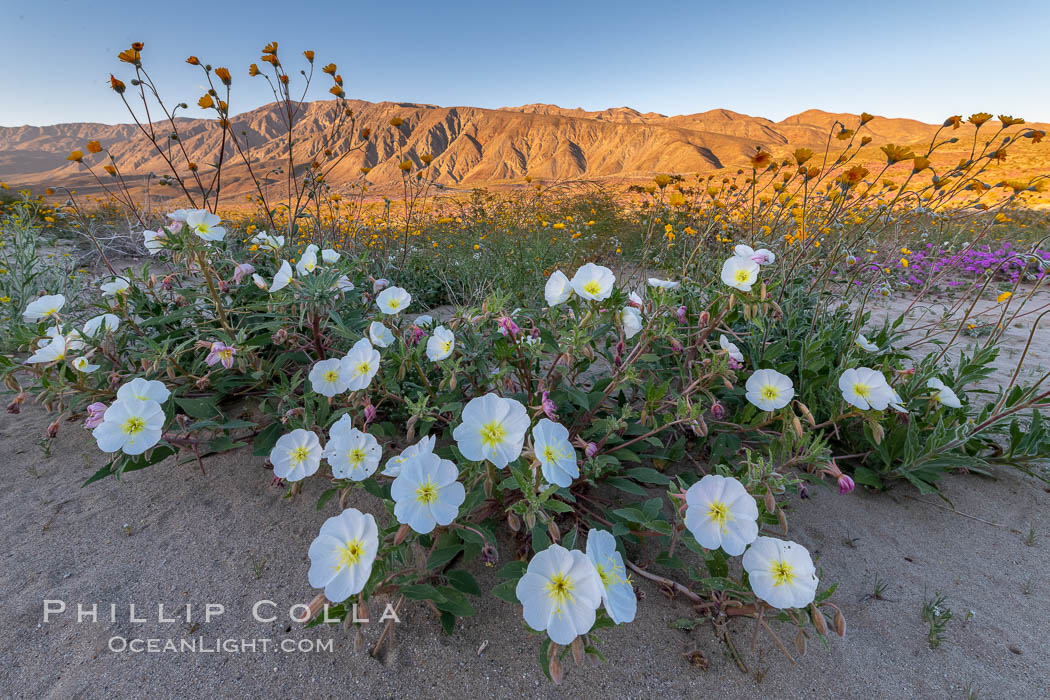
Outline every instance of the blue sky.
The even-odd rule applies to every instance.
[[[138,39],[147,43],[143,59],[167,97],[193,104],[202,92],[200,74],[182,61],[191,54],[234,71],[233,112],[254,108],[269,100],[264,84],[247,76],[247,64],[257,61],[260,47],[277,39],[286,66],[305,49],[315,49],[319,62],[337,62],[350,98],[494,107],[543,102],[589,109],[623,106],[673,115],[722,108],[778,119],[809,108],[939,120],[951,114],[985,111],[1018,115],[1032,121],[1050,121],[1050,90],[1044,73],[1050,63],[1050,1],[1032,0],[1004,3],[916,0],[867,3],[759,1],[662,3],[567,0],[444,2],[405,0],[379,3],[315,0],[288,2],[183,1],[167,11],[160,2],[41,1],[6,6],[0,31],[0,125],[45,124],[73,121],[126,122],[124,107],[107,86],[110,71],[127,80],[131,73],[115,54]]]

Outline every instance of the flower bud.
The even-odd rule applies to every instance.
[[[698,328],[706,328],[710,321],[710,313],[706,310],[700,314],[698,321]]]
[[[507,512],[507,523],[509,528],[514,532],[519,532],[521,527],[521,522],[517,515],[512,512]]]
[[[828,628],[823,615],[815,604],[810,604],[811,613],[811,617],[814,627],[819,634],[827,636]]]
[[[57,436],[59,428],[59,422],[60,421],[56,420],[48,425],[46,433],[48,438],[54,438]]]
[[[687,317],[687,310],[686,306],[682,305],[677,309],[676,313],[676,317],[679,323],[685,324]]]
[[[719,401],[715,401],[712,405],[711,409],[711,413],[712,417],[716,420],[722,420],[726,417],[727,413],[726,409]]]
[[[20,391],[10,403],[7,407],[7,412],[13,414],[19,414],[21,403],[25,400],[26,396],[25,391]],[[98,421],[101,422],[101,417]],[[104,412],[104,405],[103,410]]]
[[[411,530],[410,526],[407,524],[402,524],[398,530],[395,536],[394,545],[396,546],[401,544],[405,539],[408,535]]]
[[[493,566],[498,560],[498,552],[494,546],[493,546],[487,542],[483,546],[481,552],[481,561],[487,566]]]
[[[545,415],[552,421],[558,421],[557,406],[550,398],[548,391],[543,391],[542,394],[541,404]]]
[[[367,403],[364,410],[365,418],[364,425],[366,426],[373,422],[376,416],[377,412],[375,406],[370,403]]]
[[[677,354],[682,352],[683,348],[680,342],[676,339],[672,338],[670,341],[670,345],[673,352]]]
[[[853,479],[847,475],[841,473],[838,477],[839,492],[843,495],[847,494],[853,491],[855,487],[855,483]]]
[[[588,442],[585,449],[585,454],[588,459],[594,458],[598,451],[598,446],[593,442]]]
[[[374,281],[373,286],[373,293],[377,294],[383,290],[390,286],[390,281],[384,278],[379,278]]]

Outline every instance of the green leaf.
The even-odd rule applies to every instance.
[[[426,584],[414,584],[400,587],[399,592],[407,598],[414,600],[431,600],[436,602],[444,599],[443,595],[434,586]]]
[[[636,495],[644,496],[648,495],[642,487],[632,481],[622,477],[611,477],[604,480],[606,483],[622,491]]]
[[[503,579],[512,579],[515,583],[523,576],[527,569],[527,562],[516,560],[507,563],[498,571],[498,576]]]
[[[435,570],[440,568],[455,558],[462,550],[462,544],[458,544],[435,549],[428,559],[425,567],[429,570]]]
[[[462,569],[459,569],[447,572],[446,576],[451,586],[464,593],[472,595],[480,595],[480,589],[474,577],[468,572]]]
[[[253,447],[252,452],[253,456],[268,456],[283,432],[284,426],[278,421],[266,427],[258,434],[253,442]]]
[[[214,398],[202,398],[198,399],[190,398],[176,397],[175,401],[185,414],[198,419],[208,419],[218,417],[220,413]]]
[[[513,604],[519,604],[516,593],[517,580],[509,580],[501,583],[494,587],[491,592],[496,597]]]
[[[444,599],[435,603],[438,609],[452,614],[459,617],[467,617],[476,614],[472,605],[463,593],[450,586],[443,586],[438,589]]]

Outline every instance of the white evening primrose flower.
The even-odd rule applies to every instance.
[[[724,262],[721,272],[721,281],[727,285],[744,292],[750,292],[757,279],[760,267],[757,263],[750,259],[734,256]]]
[[[223,240],[226,232],[224,228],[218,225],[221,221],[219,216],[205,210],[193,210],[186,213],[185,223],[197,236],[203,240],[211,242],[219,241]]]
[[[348,369],[340,358],[330,358],[315,363],[311,369],[308,376],[313,391],[327,397],[332,397],[348,390]]]
[[[549,307],[553,307],[561,304],[567,301],[573,295],[573,288],[567,276],[559,270],[555,270],[549,277],[545,286],[544,293],[545,299]]]
[[[269,457],[273,467],[274,476],[291,481],[298,481],[317,472],[323,451],[318,437],[314,432],[303,429],[296,429],[291,432],[280,437],[271,451]]]
[[[341,360],[343,364],[343,373],[347,378],[347,386],[350,391],[356,391],[366,388],[378,371],[380,364],[380,354],[372,346],[368,338],[362,338],[356,342],[347,355]]]
[[[641,312],[635,306],[627,306],[620,312],[620,318],[626,339],[631,339],[640,332],[643,326]]]
[[[130,283],[126,278],[120,277],[113,277],[107,282],[100,285],[100,289],[105,297],[111,298],[126,292],[130,288]]]
[[[388,315],[394,315],[404,310],[410,305],[412,297],[406,290],[400,287],[389,287],[382,290],[376,297],[376,303],[381,312]]]
[[[339,261],[342,255],[333,249],[323,249],[321,252],[322,261],[327,264],[333,264]]]
[[[179,223],[185,223],[187,218],[188,214],[195,210],[189,210],[180,208],[172,212],[167,214],[167,217],[173,221]]]
[[[349,507],[339,515],[326,520],[309,549],[310,567],[308,577],[310,585],[315,588],[324,588],[324,595],[330,601],[338,603],[361,591],[369,580],[378,548],[378,530],[374,517]]]
[[[105,332],[111,332],[115,331],[119,328],[120,322],[119,317],[111,313],[105,313],[91,318],[85,324],[83,333],[87,336],[95,336],[101,329]]]
[[[769,411],[777,410],[787,405],[794,396],[794,391],[792,381],[789,377],[771,369],[761,369],[753,373],[748,379],[745,385],[747,400],[762,410]]]
[[[27,322],[39,321],[41,319],[50,317],[59,312],[66,303],[65,295],[57,294],[55,295],[47,295],[39,297],[28,304],[23,314],[23,319]]]
[[[119,387],[117,393],[117,399],[135,398],[141,400],[151,400],[161,404],[165,403],[170,396],[170,392],[162,382],[155,380],[147,380],[143,378],[135,378]]]
[[[381,474],[385,476],[396,477],[400,474],[402,465],[410,459],[418,455],[425,455],[433,452],[436,442],[436,436],[425,436],[415,444],[407,447],[398,455],[389,459],[386,464]]]
[[[737,345],[730,341],[724,334],[720,334],[719,341],[720,348],[727,353],[728,356],[739,363],[743,363],[744,359],[744,356]]]
[[[453,332],[443,326],[439,325],[435,329],[427,341],[426,348],[426,353],[427,357],[430,361],[435,362],[445,359],[452,354],[455,344],[455,337]]]
[[[657,278],[648,278],[648,283],[651,287],[672,290],[676,289],[680,287],[680,282],[676,281],[670,281]]]
[[[414,322],[414,325],[422,329],[426,329],[432,327],[434,324],[434,320],[431,314],[422,314],[417,316]]]
[[[552,641],[563,646],[571,644],[576,637],[589,631],[595,622],[597,608],[601,605],[603,586],[594,565],[585,553],[576,550],[570,551],[559,545],[554,544],[535,555],[529,563],[526,572],[518,582],[515,590],[516,596],[523,606],[523,615],[526,622],[532,629],[547,632]]]
[[[793,608],[802,608],[813,602],[818,584],[815,568],[809,553],[804,547],[794,542],[762,536],[757,538],[743,555],[742,566],[748,573],[750,585],[757,597],[778,609]]]
[[[606,530],[591,529],[588,533],[586,544],[586,554],[594,566],[603,588],[602,601],[609,616],[617,624],[629,623],[636,617],[637,601],[631,580],[627,574],[622,555],[618,552],[614,536]]]
[[[90,373],[98,369],[101,365],[91,364],[87,358],[82,356],[75,359],[72,363],[73,367],[79,371],[85,373]]]
[[[737,479],[709,474],[690,487],[686,493],[686,504],[685,525],[702,547],[713,550],[721,547],[728,555],[737,556],[744,552],[747,545],[754,541],[758,534],[757,518],[759,514],[756,500]]]
[[[355,286],[348,276],[344,274],[339,277],[332,285],[332,290],[338,293],[346,293],[354,290]]]
[[[262,276],[255,272],[252,276],[253,283],[259,288],[264,291],[268,291],[269,285]]]
[[[373,345],[381,348],[385,348],[391,345],[395,339],[393,333],[382,322],[376,321],[372,321],[369,327],[369,336],[370,340]]]
[[[577,455],[569,439],[569,430],[562,425],[543,417],[532,429],[533,446],[536,457],[540,463],[543,476],[549,483],[568,488],[579,475]]]
[[[161,438],[165,417],[160,404],[152,400],[142,400],[135,398],[120,398],[105,410],[102,423],[93,429],[92,434],[101,450],[108,453],[121,451],[129,455],[138,455],[157,444]]]
[[[46,363],[63,360],[68,349],[67,344],[67,339],[61,335],[55,335],[49,340],[40,341],[42,343],[26,361],[27,364],[35,364]]]
[[[465,499],[465,488],[458,480],[458,470],[454,463],[431,453],[415,455],[403,463],[399,474],[391,485],[391,496],[395,502],[394,514],[399,523],[407,524],[416,532],[423,534],[431,532],[436,525],[449,525],[458,514],[459,507]]]
[[[285,240],[284,236],[273,236],[266,232],[260,232],[253,237],[252,241],[261,248],[274,253],[284,246]]]
[[[313,272],[317,266],[317,253],[319,249],[317,245],[313,244],[309,244],[304,252],[296,264],[296,270],[299,276],[305,276]]]
[[[858,335],[854,343],[862,349],[868,352],[879,352],[878,346],[868,340],[863,333]]]
[[[961,408],[962,404],[960,400],[953,390],[945,385],[939,378],[930,378],[927,383],[927,387],[934,390],[933,398],[941,404],[951,408]]]
[[[363,481],[377,470],[383,450],[374,436],[353,427],[349,415],[345,414],[332,427],[329,434],[330,439],[321,455],[326,458],[335,478]]]
[[[615,281],[615,276],[609,268],[591,263],[587,263],[578,269],[571,281],[572,288],[576,294],[584,298],[599,301],[605,300],[611,295]]]
[[[735,256],[750,260],[760,265],[767,265],[772,264],[775,260],[775,255],[768,249],[760,249],[756,250],[746,245],[741,244],[734,247],[734,252]]]
[[[275,275],[272,283],[268,290],[271,294],[288,286],[292,278],[292,268],[287,260],[283,260],[281,265],[278,271]]]
[[[889,407],[901,413],[908,413],[908,409],[903,405],[903,401],[898,392],[891,387],[893,398],[889,403]]]
[[[163,231],[144,230],[142,233],[144,246],[151,255],[154,255],[165,247],[166,236]]]
[[[894,399],[894,395],[884,376],[876,370],[864,367],[854,369],[850,368],[844,371],[838,382],[844,400],[851,405],[862,410],[884,410]]]
[[[526,408],[519,402],[513,399],[503,398],[493,392],[471,399],[463,409],[460,424],[453,430],[453,436],[461,453],[470,461],[487,460],[501,469],[520,456],[530,422]]]

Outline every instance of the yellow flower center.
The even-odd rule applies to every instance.
[[[208,234],[210,230],[209,225],[205,223],[201,223],[197,225],[197,232],[201,234]]]
[[[728,504],[722,501],[712,501],[709,505],[707,514],[709,519],[717,524],[722,532],[726,531],[726,526],[728,522],[734,519],[729,508]]]
[[[772,385],[768,384],[761,387],[760,396],[765,400],[770,401],[775,400],[779,397],[780,393],[779,389]]]
[[[396,310],[400,305],[400,300],[396,298],[393,298],[388,301],[388,307],[393,310]]]
[[[584,284],[583,288],[585,292],[591,295],[598,295],[601,291],[601,286],[599,282],[595,280],[593,280]]]
[[[364,543],[360,540],[355,538],[346,542],[344,546],[339,551],[339,556],[335,568],[336,572],[345,567],[351,567],[357,564],[360,560],[364,553]]]
[[[610,585],[626,583],[630,585],[631,581],[630,577],[624,578],[620,573],[624,570],[615,564],[611,557],[607,557],[610,563],[608,567],[601,564],[596,564],[595,566],[604,587],[608,588]]]
[[[542,449],[541,453],[545,462],[555,462],[566,457],[562,452],[551,445],[547,445]]]
[[[866,398],[870,395],[871,389],[868,385],[858,382],[853,385],[853,390],[855,394],[862,398]]]
[[[348,453],[348,460],[351,466],[355,467],[361,464],[365,457],[365,451],[361,448],[353,448]]]
[[[553,613],[561,615],[563,606],[567,603],[572,603],[573,599],[574,581],[562,572],[557,572],[546,585],[545,588],[549,597],[555,604],[555,609]]]
[[[356,370],[357,375],[359,376],[368,374],[370,372],[371,366],[368,361],[362,361],[357,365]]]
[[[450,353],[452,346],[452,341],[445,341],[441,343],[441,346],[443,353]]]
[[[145,429],[145,422],[141,417],[133,416],[127,419],[122,426],[123,432],[128,435],[135,435],[141,432]]]
[[[493,447],[502,443],[506,437],[507,431],[499,421],[492,421],[483,425],[480,433],[483,444],[488,447]]]
[[[783,560],[777,560],[772,563],[771,568],[771,572],[775,586],[792,583],[795,579],[796,575],[792,566]]]
[[[329,370],[325,372],[324,377],[325,381],[329,383],[334,383],[338,381],[339,375],[338,370]]]
[[[417,501],[424,504],[429,504],[435,502],[438,497],[437,488],[429,475],[427,481],[419,485],[415,492]]]
[[[305,446],[300,446],[291,451],[290,456],[291,461],[296,464],[303,462],[309,457],[309,449]]]
[[[734,278],[737,283],[748,283],[750,280],[750,273],[747,268],[742,268],[737,270]]]

